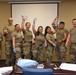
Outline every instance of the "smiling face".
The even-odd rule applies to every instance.
[[[73,19],[72,22],[73,26],[76,27],[76,19]]]
[[[59,28],[62,29],[64,28],[64,25],[63,24],[59,24]]]
[[[59,24],[59,28],[62,29],[64,28],[65,24],[64,22],[60,22]]]
[[[47,28],[47,33],[51,33],[51,28]]]
[[[39,33],[42,33],[43,32],[43,28],[44,27],[40,26],[38,28]]]
[[[45,37],[48,32],[50,35],[51,31],[51,27],[50,26],[46,26],[45,31]]]
[[[18,31],[20,30],[20,25],[18,24],[15,25],[15,30]]]
[[[29,22],[27,22],[26,25],[25,25],[27,30],[29,30],[31,25],[31,23]]]
[[[13,20],[14,19],[10,18],[9,17],[8,22],[11,26],[13,22]]]

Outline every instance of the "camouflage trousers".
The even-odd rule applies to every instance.
[[[43,45],[35,44],[32,45],[32,50],[33,60],[37,60],[39,62],[43,62],[44,60],[44,56]]]
[[[16,70],[18,68],[16,62],[17,64],[18,59],[22,57],[22,43],[16,43],[16,48],[15,46],[16,50],[16,53],[14,53],[15,61],[14,69]]]
[[[33,58],[32,59],[37,61],[37,53],[36,44],[32,44],[32,51],[31,49]]]
[[[70,62],[72,63],[76,63],[76,44],[71,44],[70,47]]]
[[[47,63],[51,63],[52,61],[52,56],[54,48],[53,46],[49,45],[48,46],[46,49],[46,61]]]
[[[16,63],[18,59],[22,57],[22,43],[16,43],[16,51],[15,55],[16,61]]]
[[[23,54],[25,59],[31,59],[32,57],[31,51],[32,47],[32,43],[30,42],[24,42],[23,45]]]
[[[0,42],[0,58],[1,60],[2,48],[2,42]]]
[[[66,57],[65,59],[66,54],[66,50],[65,43],[62,43],[58,44],[57,42],[56,49],[56,54],[59,62],[66,62]]]
[[[6,60],[6,65],[9,65],[7,66],[14,64],[13,59],[14,61],[14,55],[12,47],[12,45],[11,41],[6,41],[5,44],[5,48]]]

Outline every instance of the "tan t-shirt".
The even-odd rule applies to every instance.
[[[41,45],[45,42],[45,38],[43,34],[38,34],[40,35],[36,35],[35,40],[36,43],[40,45]]]
[[[17,43],[21,43],[23,39],[22,40],[22,36],[21,31],[17,32],[16,31],[12,33],[12,37],[15,37],[15,42]]]
[[[46,40],[51,40],[54,44],[55,42],[55,38],[53,34],[54,33],[48,34],[47,32],[46,36]],[[49,45],[51,44],[47,41]]]
[[[76,43],[76,27],[73,28],[69,30],[71,31],[69,32],[70,34],[70,42],[72,43]]]
[[[24,30],[23,33],[24,37],[24,41],[29,42],[31,42],[33,37],[32,32],[33,31],[28,30]]]
[[[7,30],[8,32],[8,33],[5,37],[6,42],[7,41],[10,41],[12,37],[11,36],[11,35],[14,31],[14,25],[8,25],[6,26],[5,26],[3,30]]]
[[[64,34],[65,32],[68,36],[68,30],[66,29],[60,29],[58,28],[56,33],[57,41],[62,40],[64,38]]]

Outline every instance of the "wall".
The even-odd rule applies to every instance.
[[[59,4],[59,14],[60,20],[65,22],[66,23],[65,27],[67,27],[65,28],[69,30],[72,26],[72,23],[71,22],[73,18],[76,18],[76,7],[75,9],[76,5],[76,0],[61,0],[61,2]],[[10,17],[11,12],[10,8],[10,4],[7,2],[0,2],[0,30],[1,32],[5,24],[6,26],[7,22],[8,17]],[[4,55],[5,51],[4,42],[3,40],[2,49],[2,59],[5,59],[5,53]],[[56,57],[55,50],[54,52],[53,61],[57,60]],[[70,54],[66,55],[67,57],[67,61],[69,61],[69,55]],[[69,53],[69,49],[68,52]]]
[[[0,31],[2,32],[3,31],[3,27],[7,24],[7,20],[10,16],[10,4],[9,6],[8,2],[0,2]],[[3,36],[2,49],[2,56],[1,54],[3,60],[4,58],[5,60],[5,41]]]
[[[72,26],[72,19],[75,18],[76,18],[76,7],[75,9],[76,5],[76,0],[62,0],[60,4],[59,5],[59,14],[60,20],[65,22],[66,23],[65,27],[69,30]]]

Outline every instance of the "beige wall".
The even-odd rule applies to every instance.
[[[7,24],[7,20],[10,16],[10,4],[9,6],[8,2],[0,2],[0,30],[2,33],[3,27]],[[3,42],[5,42],[3,38],[2,47],[2,59],[5,59],[5,43]]]
[[[72,27],[72,23],[71,22],[73,18],[76,18],[76,0],[62,0],[60,4],[59,5],[59,14],[60,20],[65,22],[66,24],[66,26],[65,26],[68,30]]]
[[[71,20],[74,18],[76,18],[76,0],[61,0],[61,2],[59,4],[59,14],[60,20],[65,22],[66,24],[66,26],[65,27],[69,30],[72,26]],[[6,25],[7,24],[7,20],[10,16],[11,12],[10,4],[7,2],[0,2],[0,30],[2,33],[2,30],[5,24]],[[4,42],[3,40],[2,47],[2,59],[5,59],[5,53],[4,55],[5,51]],[[55,61],[56,59],[56,55],[54,54],[53,60]],[[68,57],[67,60],[68,61],[69,61]],[[68,56],[69,56],[69,55],[68,54]]]

